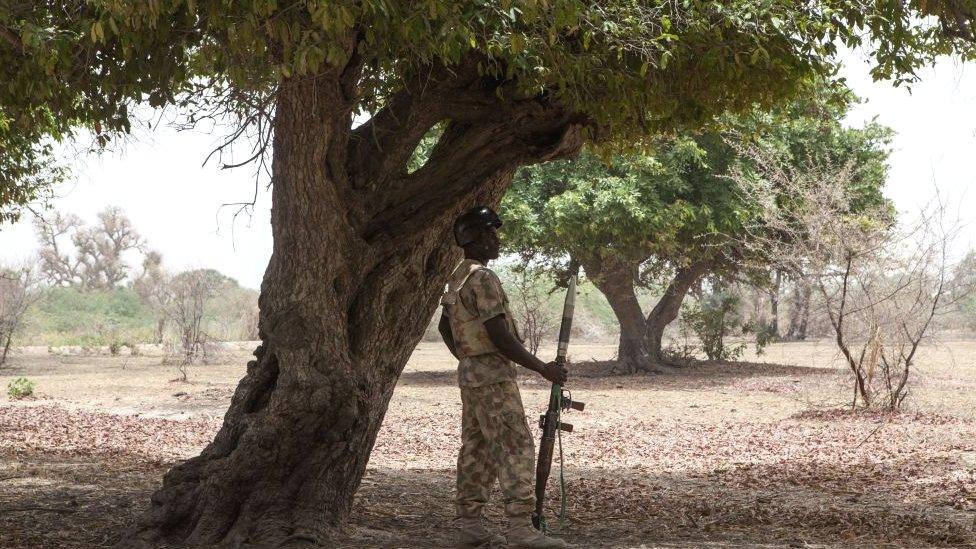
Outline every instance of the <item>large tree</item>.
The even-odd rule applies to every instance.
[[[631,371],[656,369],[668,362],[661,345],[666,327],[676,319],[688,290],[708,274],[748,274],[756,280],[772,262],[741,242],[761,219],[755,202],[728,183],[732,170],[755,172],[750,157],[739,152],[755,141],[774,150],[796,165],[852,162],[862,168],[850,182],[861,203],[881,200],[890,131],[872,122],[861,128],[845,128],[841,123],[854,97],[840,84],[812,86],[808,93],[778,108],[719,118],[716,129],[659,139],[653,153],[626,154],[604,159],[585,152],[579,159],[551,162],[521,170],[502,208],[508,224],[505,246],[528,261],[540,260],[559,274],[578,263],[608,301],[621,327],[617,359]],[[642,311],[635,288],[660,285],[661,296],[647,313]],[[772,197],[790,207],[790,196],[777,197],[775,188]]]
[[[507,226],[505,242],[507,251],[519,253],[527,262],[538,261],[552,270],[557,277],[579,265],[608,301],[620,325],[618,360],[630,371],[655,369],[663,365],[662,340],[665,327],[677,317],[682,301],[690,287],[706,275],[730,266],[735,252],[724,245],[740,226],[744,211],[749,209],[722,176],[732,155],[715,133],[660,139],[655,152],[622,155],[604,160],[591,153],[583,153],[578,160],[553,162],[521,170],[504,201],[502,210]],[[642,311],[636,288],[661,285],[662,295],[649,312]]]
[[[813,74],[830,72],[836,40],[852,45],[867,39],[875,46],[878,76],[905,77],[936,53],[950,51],[969,34],[950,17],[916,23],[921,10],[942,10],[946,3],[787,2],[780,0],[694,1],[672,3],[549,1],[258,0],[250,2],[206,0],[52,0],[33,2],[0,1],[0,148],[15,148],[25,158],[45,160],[44,144],[80,127],[94,133],[100,145],[129,130],[133,104],[178,108],[188,126],[203,119],[229,119],[257,140],[254,159],[271,158],[273,251],[260,291],[260,345],[238,388],[215,440],[200,455],[172,469],[128,543],[168,540],[192,545],[223,542],[256,546],[322,542],[348,514],[399,373],[422,334],[456,254],[447,235],[453,216],[475,203],[497,204],[518,166],[574,155],[586,138],[632,140],[661,129],[697,123],[720,111],[780,100]],[[439,122],[444,129],[428,160],[414,171],[405,169],[416,145]],[[6,209],[31,195],[16,192],[21,181],[0,180]],[[250,156],[226,159],[225,165],[239,164]],[[370,118],[355,126],[357,113]]]

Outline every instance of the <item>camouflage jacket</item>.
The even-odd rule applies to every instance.
[[[457,352],[460,358],[458,374],[459,385],[463,387],[474,387],[516,379],[515,366],[501,354],[491,341],[483,322],[504,313],[510,329],[520,339],[508,301],[499,279],[495,273],[475,260],[465,259],[455,270],[451,277],[446,291],[441,301],[449,321]]]

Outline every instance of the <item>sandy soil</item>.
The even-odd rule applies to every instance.
[[[573,397],[587,402],[587,411],[566,416],[577,431],[564,437],[567,519],[562,535],[579,547],[952,547],[976,544],[976,342],[956,342],[924,349],[906,413],[894,416],[842,412],[849,400],[848,381],[829,342],[774,344],[763,357],[748,356],[742,364],[702,364],[668,375],[601,376],[598,362],[613,356],[613,345],[578,345],[573,348]],[[0,395],[0,547],[110,547],[135,518],[170,465],[199,451],[216,429],[246,362],[246,355],[228,356],[224,364],[192,367],[188,382],[179,382],[175,367],[161,365],[158,357],[54,356],[26,351],[0,372],[2,387],[16,376],[27,376],[37,384],[35,399],[14,401]],[[437,344],[421,344],[399,382],[345,535],[334,543],[339,547],[447,547],[452,539],[452,493],[460,408],[452,358]],[[528,415],[537,416],[549,390],[542,380],[527,376],[520,381]],[[558,478],[553,476],[549,498],[553,512],[559,508]],[[496,505],[488,516],[500,522]]]

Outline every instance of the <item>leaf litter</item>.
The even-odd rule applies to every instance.
[[[580,384],[589,410],[572,418],[577,430],[564,440],[568,521],[560,532],[579,547],[696,547],[715,542],[724,546],[895,547],[972,546],[976,541],[976,425],[971,420],[931,413],[884,414],[835,408],[802,410],[781,417],[667,416],[628,392],[636,389],[653,394],[647,377],[635,376],[591,380]],[[37,506],[74,512],[34,510],[0,513],[0,545],[7,547],[109,547],[138,514],[169,464],[195,455],[210,441],[221,423],[219,418],[202,416],[179,420],[113,414],[46,403],[0,406],[0,509]],[[454,464],[459,443],[460,407],[454,386],[434,384],[399,388],[380,432],[346,532],[336,547],[446,547],[452,538]],[[797,390],[788,375],[749,384],[738,380],[723,387],[780,398]],[[543,402],[544,384],[524,383],[523,390],[530,415]],[[556,515],[560,493],[556,467],[547,495],[549,514]],[[711,396],[696,398],[691,415],[710,405]],[[489,507],[489,520],[500,523],[498,504]],[[658,384],[673,390],[673,379]]]

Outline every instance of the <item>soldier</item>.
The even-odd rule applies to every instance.
[[[486,264],[499,256],[500,242],[496,230],[503,224],[494,211],[484,206],[471,209],[456,219],[453,230],[456,243],[464,249],[465,258],[454,271],[442,300],[443,312],[438,329],[451,353],[459,360],[458,375],[462,404],[462,446],[458,456],[456,505],[460,523],[459,547],[484,547],[508,543],[508,547],[531,548],[561,548],[569,546],[562,540],[548,537],[533,527],[530,517],[534,507],[534,480],[535,450],[517,384],[514,362],[538,373],[551,382],[565,383],[567,370],[554,362],[544,363],[522,346],[507,299],[497,275]],[[505,537],[492,534],[482,523],[482,510],[487,501],[489,491],[496,478],[499,482],[509,526]]]

